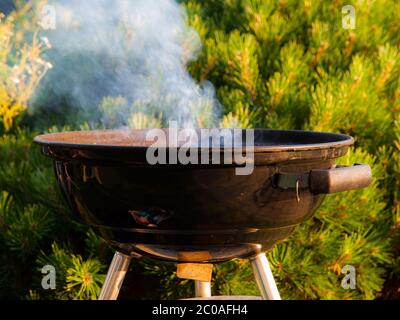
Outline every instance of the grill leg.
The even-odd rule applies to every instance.
[[[211,282],[207,281],[203,281],[195,280],[195,296],[198,297],[204,298],[211,297]]]
[[[113,258],[111,263],[104,283],[99,296],[98,300],[116,300],[123,282],[125,275],[128,270],[131,258],[131,257],[116,251]]]
[[[272,273],[267,259],[265,253],[261,253],[254,257],[250,258],[251,264],[256,281],[258,287],[262,297],[265,300],[281,300],[280,295],[278,290]]]

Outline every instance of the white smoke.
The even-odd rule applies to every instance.
[[[94,97],[100,98],[107,95],[121,95],[141,112],[160,115],[167,124],[170,120],[177,121],[181,127],[195,127],[202,126],[201,118],[208,123],[217,118],[219,106],[211,83],[204,83],[200,86],[193,80],[187,70],[188,63],[196,59],[201,50],[201,42],[196,32],[188,26],[186,12],[175,0],[52,0],[48,5],[54,5],[57,16],[55,30],[49,31],[48,36],[57,54],[50,55],[50,61],[58,71],[57,81],[53,81],[49,84],[53,93],[67,92],[75,103],[84,108],[94,103]],[[127,115],[122,114],[121,119],[115,126],[124,126]],[[88,90],[87,82],[94,82],[88,87],[95,89]]]

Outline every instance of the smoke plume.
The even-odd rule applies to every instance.
[[[187,71],[187,64],[196,59],[201,50],[201,42],[196,32],[188,26],[185,9],[173,0],[57,0],[48,2],[56,8],[56,29],[45,32],[53,48],[49,53],[48,59],[54,67],[45,88],[56,96],[68,97],[69,103],[79,107],[89,115],[97,116],[99,121],[107,127],[123,127],[131,123],[135,126],[165,125],[171,120],[177,121],[180,127],[198,127],[210,125],[218,116],[218,105],[213,87],[210,83],[197,84]],[[119,97],[112,99],[106,96]],[[97,110],[101,111],[100,117]]]

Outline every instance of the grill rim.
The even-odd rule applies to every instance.
[[[334,138],[338,139],[335,141],[316,143],[303,143],[288,145],[255,145],[253,150],[255,154],[262,153],[272,153],[289,152],[306,151],[332,149],[349,147],[354,144],[354,140],[351,136],[339,133],[325,132],[306,130],[285,130],[263,129],[254,129],[255,131],[262,132],[280,133],[287,134],[299,134],[326,137]],[[51,140],[49,138],[68,135],[79,134],[83,132],[95,134],[95,133],[116,132],[121,131],[121,129],[99,130],[75,131],[70,131],[37,135],[34,139],[35,143],[42,146],[56,147],[66,149],[98,151],[107,151],[111,150],[116,151],[120,150],[140,153],[145,152],[152,147],[147,146],[108,144],[97,144],[79,143]],[[227,150],[236,150],[233,148],[227,148],[221,147],[217,149],[213,148],[207,148],[211,153],[219,150],[221,153]],[[246,151],[251,150],[251,148],[244,147],[239,150]],[[160,147],[161,150],[170,149],[167,147]],[[198,148],[199,152],[204,148]],[[140,131],[142,129],[132,129]],[[148,129],[143,129],[143,131]]]

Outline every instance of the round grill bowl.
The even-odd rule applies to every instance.
[[[117,250],[129,254],[144,255],[163,260],[178,262],[218,262],[238,257],[245,258],[269,249],[278,242],[286,238],[293,232],[296,225],[311,217],[323,200],[324,194],[364,187],[371,181],[370,167],[363,165],[335,169],[335,160],[345,154],[354,141],[351,137],[339,134],[304,131],[293,131],[254,129],[254,169],[250,175],[236,175],[237,164],[212,164],[202,165],[164,164],[150,165],[145,158],[150,145],[145,138],[149,130],[115,130],[66,132],[40,135],[34,139],[41,147],[43,153],[53,159],[57,182],[72,214],[82,222],[91,226],[103,238]],[[219,150],[210,149],[210,153],[223,151]]]

